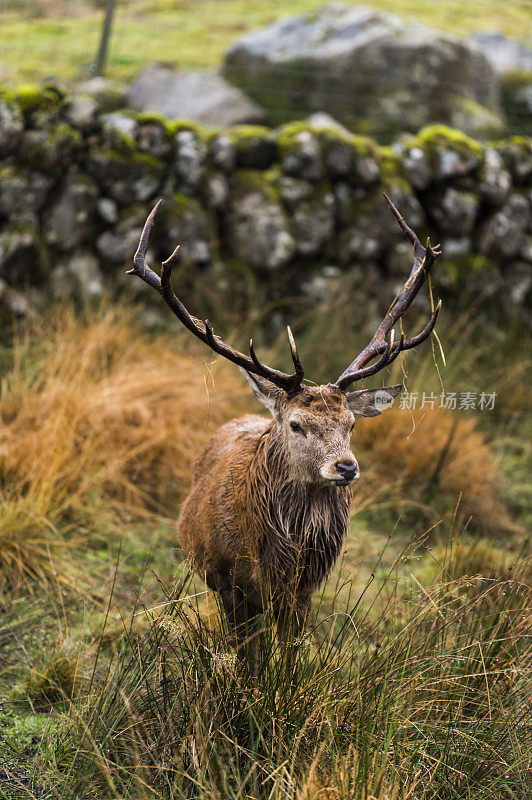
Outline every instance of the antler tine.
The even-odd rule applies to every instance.
[[[414,262],[410,275],[387,312],[370,342],[341,375],[335,383],[343,391],[352,383],[375,373],[394,360],[400,352],[417,346],[429,336],[435,326],[441,305],[440,301],[429,322],[421,332],[410,339],[406,339],[402,336],[400,342],[392,347],[386,342],[386,338],[397,322],[404,314],[417,295],[436,259],[441,253],[439,245],[432,247],[428,238],[426,249],[422,246],[416,234],[408,225],[388,196],[384,194],[385,199],[397,220],[400,227],[414,247]],[[369,367],[368,363],[381,354],[381,358]]]
[[[366,367],[358,371],[356,379],[357,381],[375,374],[394,360],[397,356],[401,349],[401,344],[404,338],[405,337],[401,337],[401,341],[395,346],[395,354],[394,351],[394,331],[392,331],[389,342],[385,342],[381,357],[373,364]],[[339,388],[345,388],[343,385]],[[336,385],[340,385],[338,381]]]
[[[149,285],[160,291],[161,281],[158,275],[150,269],[146,262],[146,254],[148,246],[150,233],[153,226],[156,213],[164,200],[160,199],[147,217],[140,237],[138,247],[133,259],[134,263],[134,267],[125,274],[136,274]]]
[[[249,372],[263,377],[288,393],[293,393],[299,391],[304,375],[303,371],[292,336],[290,342],[295,369],[294,374],[286,374],[261,363],[254,352],[252,340],[250,344],[250,358],[227,344],[219,337],[215,335],[212,326],[208,320],[203,322],[191,315],[173,291],[171,285],[172,270],[179,258],[179,246],[177,246],[169,258],[162,263],[161,278],[146,264],[146,254],[149,242],[149,238],[156,214],[163,201],[159,200],[146,219],[134,258],[134,267],[126,274],[134,274],[160,293],[170,309],[186,328],[215,352]]]
[[[293,334],[291,329],[289,325],[287,325],[287,333],[291,350],[291,354],[296,374],[303,380],[304,373],[301,361],[298,353],[297,348]]]

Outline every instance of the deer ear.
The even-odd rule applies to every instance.
[[[390,387],[386,387],[379,389],[365,389],[352,392],[346,394],[348,405],[355,417],[370,417],[379,415],[384,411],[392,407],[395,398],[403,389],[403,385],[395,385]]]
[[[275,419],[278,417],[278,402],[284,392],[266,379],[241,369],[241,371],[247,379],[251,387],[253,392],[259,401],[269,409]]]

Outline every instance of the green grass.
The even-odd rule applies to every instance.
[[[78,639],[77,652],[71,656],[71,667],[78,677],[75,693],[58,670],[53,694],[31,692],[31,681],[22,677],[17,704],[4,718],[4,756],[14,777],[27,787],[29,763],[55,798],[229,798],[274,798],[278,800],[366,800],[430,800],[513,800],[525,796],[532,751],[527,733],[527,682],[532,652],[527,630],[527,594],[518,573],[476,583],[470,579],[438,579],[422,588],[410,578],[399,553],[393,566],[378,575],[379,555],[365,584],[344,586],[344,592],[317,604],[314,624],[298,651],[296,673],[267,626],[262,639],[263,658],[257,678],[235,660],[214,604],[207,615],[187,577],[166,585],[166,598],[149,608],[142,583],[149,580],[149,569],[135,584],[142,599],[123,612],[122,634],[105,637],[109,618],[105,613],[98,635],[82,634],[83,613],[68,633]],[[64,629],[65,615],[73,615],[69,605],[56,624]],[[449,561],[440,562],[445,576]]]
[[[243,33],[268,24],[282,14],[311,12],[323,4],[323,0],[291,0],[281,5],[273,0],[174,0],[132,0],[118,3],[110,54],[108,77],[129,80],[147,61],[162,60],[177,64],[184,68],[214,68],[219,65],[228,46]],[[97,50],[103,10],[91,2],[65,3],[29,2],[18,0],[6,3],[0,14],[2,37],[0,45],[0,75],[5,71],[8,82],[35,81],[52,76],[66,80],[87,76]],[[456,0],[366,0],[365,5],[462,36],[478,31],[497,29],[519,40],[524,39],[532,21],[530,5],[526,0],[471,0],[467,3]]]
[[[24,337],[2,352],[0,566],[0,798],[11,798],[16,783],[38,797],[117,800],[121,798],[323,800],[515,800],[524,796],[531,755],[524,717],[532,658],[528,639],[530,570],[522,527],[529,514],[526,359],[515,355],[520,332],[504,321],[500,328],[464,312],[462,321],[441,320],[439,331],[448,364],[427,344],[384,378],[394,384],[407,370],[410,389],[439,390],[438,368],[448,391],[498,391],[494,413],[460,414],[461,434],[445,477],[426,492],[426,462],[451,420],[441,413],[412,429],[395,410],[360,427],[352,443],[363,470],[345,555],[314,602],[313,622],[298,651],[301,672],[295,681],[269,628],[265,633],[266,657],[258,681],[236,665],[213,595],[189,571],[176,542],[175,522],[187,485],[190,460],[221,421],[252,408],[244,382],[230,365],[205,368],[205,349],[184,348],[185,338],[163,332],[146,336],[131,312],[115,307],[85,312],[51,309],[47,319],[35,319]],[[368,335],[352,292],[342,287],[322,310],[301,305],[293,320],[305,368],[310,376],[326,380],[339,373]],[[265,320],[258,312],[230,334],[230,322],[222,316],[216,327],[237,345]],[[278,366],[288,367],[285,334],[272,344],[263,329],[260,352]],[[400,446],[413,472],[406,477],[394,451]],[[404,330],[416,332],[415,315],[409,314]],[[501,513],[501,525],[492,524],[494,509]]]

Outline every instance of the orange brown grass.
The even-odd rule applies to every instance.
[[[204,350],[183,351],[179,335],[159,336],[149,341],[128,313],[107,309],[91,319],[77,319],[72,311],[61,311],[41,332],[15,344],[11,366],[1,383],[0,434],[0,581],[12,585],[24,580],[73,579],[72,547],[88,540],[103,541],[113,530],[123,535],[128,522],[135,519],[177,518],[179,504],[188,489],[191,462],[218,426],[249,409],[250,398],[244,382],[231,365],[219,362],[214,371],[207,367]],[[405,503],[425,508],[428,516],[441,514],[441,498],[452,508],[461,495],[461,508],[487,530],[508,522],[496,496],[498,469],[492,450],[476,427],[475,419],[439,409],[415,413],[393,408],[380,417],[362,422],[356,428],[354,446],[364,477],[354,502],[359,510],[382,502],[400,511]]]
[[[176,337],[161,337],[149,342],[122,311],[104,311],[92,322],[77,320],[72,312],[62,312],[42,340],[16,344],[13,365],[1,384],[0,437],[1,510],[0,517],[0,577],[9,582],[45,577],[51,567],[51,546],[56,556],[88,532],[97,536],[103,527],[151,514],[176,513],[177,505],[188,485],[190,461],[216,427],[244,409],[244,386],[238,375],[229,369],[217,369],[215,378],[204,370],[204,358],[176,351]]]
[[[356,442],[362,466],[366,468],[366,479],[361,488],[360,501],[362,506],[377,500],[388,502],[399,511],[401,507],[410,502],[426,508],[430,515],[441,513],[446,506],[453,509],[458,502],[462,514],[470,518],[475,527],[490,532],[513,528],[502,503],[498,498],[500,479],[499,467],[494,452],[484,436],[477,428],[477,420],[458,411],[452,412],[439,408],[410,411],[394,408],[377,418],[360,422],[356,429]]]

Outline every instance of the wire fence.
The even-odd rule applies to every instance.
[[[110,44],[108,72],[110,77],[130,78],[146,60],[157,59],[179,64],[185,68],[198,67],[209,68],[219,64],[228,45],[243,33],[271,22],[283,14],[311,12],[324,4],[324,0],[291,0],[281,5],[275,0],[149,0],[115,0],[116,10]],[[94,71],[105,15],[106,0],[0,0],[0,64],[15,79],[41,79],[53,75],[69,79],[82,77]],[[459,35],[495,29],[524,41],[532,28],[532,3],[528,0],[472,0],[466,4],[455,0],[369,0],[364,4],[386,11],[393,11],[412,21],[422,22]]]
[[[290,0],[281,5],[274,0],[126,0],[115,0],[115,14],[109,38],[106,76],[121,81],[130,81],[147,62],[162,61],[187,69],[218,70],[229,46],[244,33],[271,23],[283,14],[312,12],[324,4],[324,0]],[[53,80],[65,83],[87,79],[98,72],[97,63],[106,9],[112,0],[0,0],[0,82],[12,84]],[[366,0],[365,4],[381,11],[394,12],[413,22],[420,22],[461,36],[496,29],[523,42],[532,28],[532,3],[527,0],[471,0],[466,4],[459,0]],[[338,101],[352,99],[352,94],[341,81],[335,80],[327,91],[333,92]],[[505,109],[508,114],[522,115],[524,106],[510,95],[505,97]],[[303,86],[313,73],[300,65],[294,72]],[[395,76],[380,75],[379,84],[385,94],[387,85],[393,88]],[[459,82],[439,79],[439,86],[450,86],[456,94],[462,94]],[[373,91],[358,93],[361,106],[373,99]],[[270,110],[276,112],[274,97],[278,87],[272,87]]]

